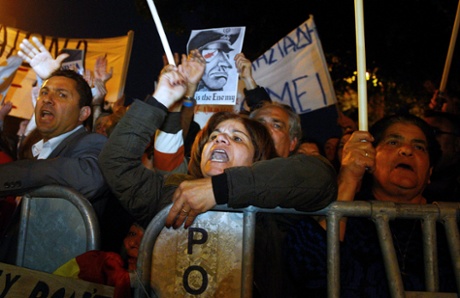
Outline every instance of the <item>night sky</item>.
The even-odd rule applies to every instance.
[[[183,53],[191,30],[227,26],[247,26],[243,51],[252,61],[308,18],[310,14],[314,16],[325,54],[336,55],[352,66],[356,60],[354,1],[306,1],[286,0],[273,3],[266,1],[188,1],[162,0],[155,2],[173,52]],[[135,31],[134,43],[125,92],[129,97],[142,98],[153,90],[153,84],[162,66],[162,47],[149,10],[139,10],[135,0],[0,0],[0,23],[28,31],[54,36],[64,37],[97,38],[125,35],[130,29]],[[366,65],[370,68],[378,67],[381,74],[421,86],[424,80],[431,79],[438,83],[441,79],[456,13],[458,2],[438,0],[390,0],[386,1],[364,1],[365,38],[366,46]],[[459,61],[455,54],[448,81],[458,81]]]

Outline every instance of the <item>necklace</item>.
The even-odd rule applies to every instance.
[[[398,239],[397,235],[396,234],[398,233],[393,232],[394,243],[399,253],[400,257],[400,261],[401,265],[400,269],[401,275],[406,275],[406,258],[408,251],[409,247],[411,243],[415,228],[419,220],[414,220],[413,223],[412,227],[406,241],[404,245],[402,245],[402,240],[404,239]],[[399,228],[404,227],[401,225],[397,227]],[[403,232],[402,234],[401,232],[400,236],[404,236]],[[403,250],[401,246],[403,246]]]

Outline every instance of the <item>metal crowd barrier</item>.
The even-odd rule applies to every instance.
[[[365,217],[373,219],[377,229],[389,284],[390,293],[392,297],[407,297],[412,296],[421,297],[422,293],[413,293],[405,292],[403,286],[389,225],[389,221],[397,218],[420,219],[424,222],[422,226],[425,266],[426,293],[424,297],[438,297],[439,282],[437,274],[436,235],[436,222],[440,222],[444,225],[451,255],[458,293],[460,296],[460,240],[457,222],[460,218],[460,203],[449,203],[441,202],[427,205],[399,204],[389,202],[371,201],[367,202],[357,201],[353,202],[335,202],[320,212],[327,216],[328,272],[328,297],[339,297],[340,290],[339,261],[339,222],[342,217]]]
[[[18,241],[17,256],[15,265],[45,272],[51,273],[61,265],[73,258],[87,251],[99,249],[100,245],[100,233],[98,220],[91,204],[87,199],[75,190],[63,186],[49,185],[31,191],[22,197]]]
[[[267,209],[252,207],[237,209],[230,208],[225,205],[218,205],[212,210],[227,212],[243,212],[243,243],[242,272],[240,297],[252,297],[253,268],[256,212],[300,214],[319,216],[326,216],[327,224],[327,236],[328,298],[340,297],[340,258],[339,249],[340,219],[344,217],[366,217],[374,220],[379,238],[389,284],[389,290],[392,297],[460,297],[460,241],[458,223],[460,219],[460,203],[441,202],[425,205],[403,204],[375,201],[356,201],[354,202],[334,202],[324,209],[314,212],[300,212],[293,209],[285,209],[281,208]],[[418,219],[424,221],[422,226],[425,266],[426,292],[405,292],[403,285],[389,226],[389,221],[397,218]],[[138,266],[137,272],[140,282],[135,291],[135,297],[156,297],[155,293],[150,287],[152,257],[155,241],[164,227],[165,220],[169,211],[170,205],[157,215],[152,221],[145,232],[139,251]],[[437,271],[436,228],[436,222],[442,223],[445,229],[452,260],[453,267],[458,293],[437,293],[439,286]]]

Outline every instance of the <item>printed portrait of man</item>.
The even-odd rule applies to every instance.
[[[240,30],[233,28],[226,28],[222,29],[217,29],[202,31],[191,37],[187,49],[188,52],[193,49],[198,49],[207,62],[205,72],[196,91],[222,91],[229,80],[229,70],[235,67],[234,62],[232,57],[236,54],[233,45],[240,35]],[[230,53],[234,54],[231,56]]]

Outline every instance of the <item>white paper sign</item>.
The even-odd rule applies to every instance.
[[[259,86],[265,87],[272,100],[284,103],[289,105],[299,114],[305,113],[331,105],[336,103],[336,97],[326,62],[313,18],[311,15],[310,18],[282,39],[266,52],[252,63],[253,67],[253,75],[255,80]]]
[[[187,52],[194,49],[198,49],[206,61],[206,67],[205,72],[198,86],[195,96],[198,105],[232,105],[236,104],[238,84],[238,75],[234,60],[235,55],[241,52],[245,33],[245,27],[227,27],[225,28],[219,28],[200,30],[193,30],[187,45]]]

